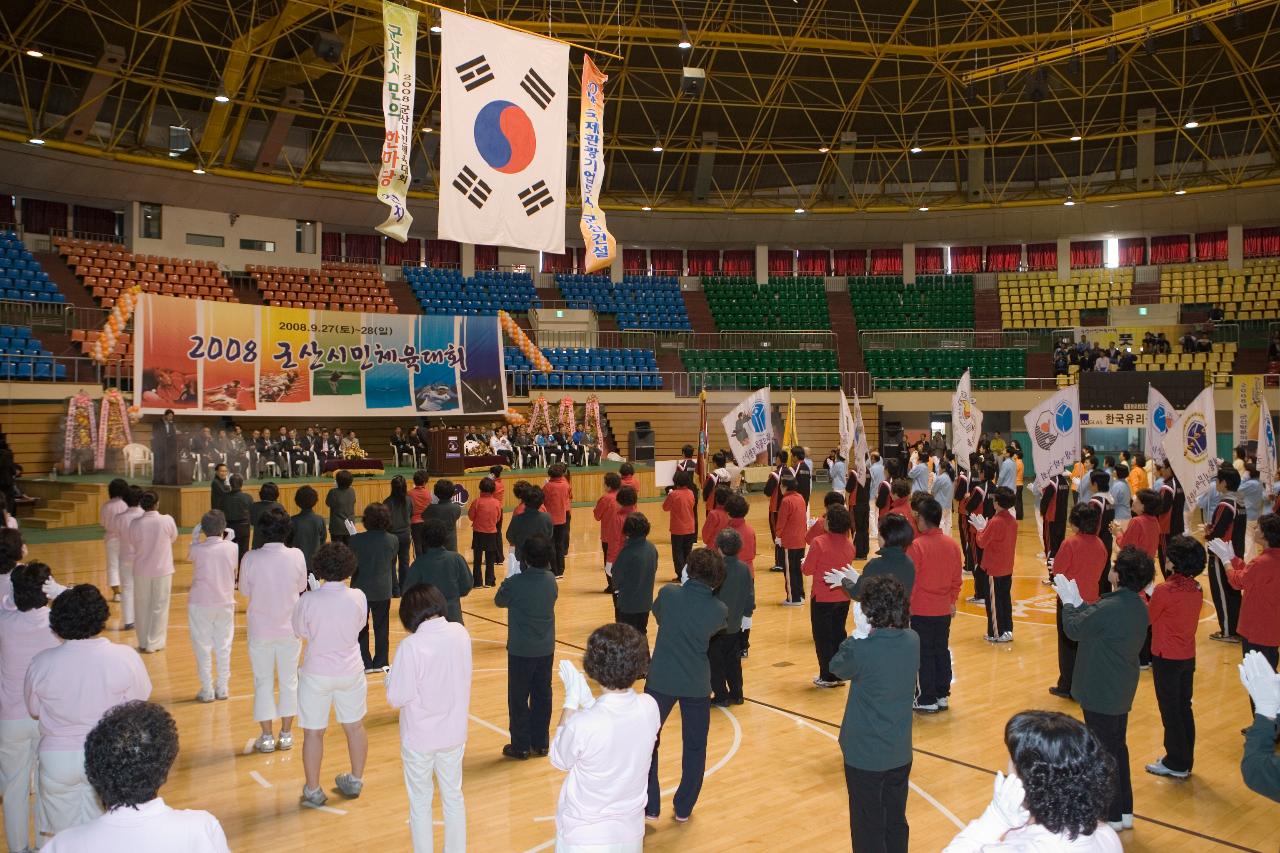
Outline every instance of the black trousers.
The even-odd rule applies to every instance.
[[[707,741],[710,722],[710,697],[677,697],[651,690],[646,684],[645,692],[653,698],[659,707],[661,724],[664,724],[675,705],[679,702],[681,712],[682,754],[681,778],[673,799],[675,814],[681,817],[688,817],[696,804],[703,782],[706,763]],[[659,816],[662,797],[658,776],[661,728],[653,749],[648,780],[648,797],[645,811],[647,815]]]
[[[909,828],[906,818],[906,806],[911,763],[885,771],[866,771],[844,764],[844,770],[849,802],[851,839],[853,853],[907,853],[909,840]]]
[[[1238,622],[1241,599],[1241,593],[1230,585],[1226,578],[1226,569],[1216,557],[1209,554],[1209,574],[1210,588],[1220,632],[1225,636],[1234,636],[1238,627]]]
[[[1192,705],[1195,659],[1172,660],[1156,656],[1152,658],[1153,683],[1164,731],[1164,744],[1165,754],[1162,761],[1168,769],[1188,772],[1192,769],[1195,740],[1195,723]]]
[[[827,681],[839,680],[830,672],[829,665],[832,658],[847,635],[846,624],[850,606],[850,601],[820,602],[815,600],[810,602],[811,625],[817,658],[820,678]]]
[[[569,548],[570,524],[568,517],[566,517],[566,523],[553,526],[553,533],[552,542],[554,550],[554,573],[557,577],[564,575],[566,558]]]
[[[972,572],[974,563],[973,556],[973,550],[970,544],[971,531],[962,505],[958,505],[955,512],[958,520],[957,526],[963,558],[963,571]]]
[[[235,540],[238,550],[240,559],[242,559],[249,549],[251,525],[246,521],[232,523],[228,525],[234,532]]]
[[[920,651],[920,660],[918,676],[918,703],[924,705],[934,704],[940,698],[949,696],[952,677],[952,667],[948,639],[953,616],[931,616],[911,615],[910,620],[911,628],[919,635]]]
[[[1015,490],[1015,518],[1020,521],[1024,519],[1024,486],[1018,485]]]
[[[1116,786],[1105,819],[1112,822],[1119,822],[1124,814],[1132,814],[1134,809],[1127,739],[1128,714],[1116,715],[1104,714],[1084,709],[1083,714],[1086,725],[1093,732],[1102,746],[1115,760],[1116,768]]]
[[[1112,566],[1112,557],[1114,540],[1109,527],[1105,527],[1099,535],[1099,537],[1103,544],[1107,555],[1103,570],[1099,578],[1099,597],[1112,592],[1111,582],[1109,578],[1110,570]]]
[[[411,523],[410,534],[415,558],[420,557],[425,553],[426,549],[424,538],[425,522]]]
[[[495,571],[495,565],[501,558],[500,540],[497,533],[488,533],[474,532],[472,540],[473,562],[473,586],[478,587],[485,585],[493,586],[496,582]],[[482,559],[484,568],[482,573]]]
[[[629,613],[618,611],[615,603],[615,621],[619,623],[631,625],[643,634],[647,635],[647,626],[649,619],[649,612],[637,613]]]
[[[727,633],[721,632],[711,638],[708,651],[711,675],[712,698],[716,701],[730,701],[736,703],[743,701],[743,680],[741,662],[741,632]]]
[[[989,577],[989,593],[986,597],[987,625],[987,633],[989,637],[999,638],[1005,632],[1013,632],[1011,593],[1012,575]],[[977,577],[975,571],[975,587]]]
[[[986,572],[981,566],[979,557],[976,561],[973,569],[974,597],[981,600],[990,602],[991,597],[991,587],[990,578]]]
[[[552,707],[551,678],[553,655],[526,657],[508,654],[508,704],[511,745],[517,752],[527,752],[531,749],[543,750],[549,748],[549,730]]]
[[[394,591],[396,598],[401,590],[411,562],[411,529],[396,533],[398,541],[397,570],[396,568]]]
[[[1139,652],[1139,662],[1140,666],[1150,666],[1153,660],[1152,649],[1153,634],[1150,626],[1148,626],[1144,643]]]
[[[1059,599],[1056,606],[1056,613],[1055,618],[1058,641],[1057,645],[1059,674],[1057,684],[1057,689],[1070,693],[1072,688],[1074,668],[1077,654],[1078,643],[1067,636],[1063,628],[1062,611],[1062,604]]]
[[[1242,655],[1246,655],[1251,651],[1259,651],[1269,663],[1272,669],[1276,671],[1280,657],[1277,646],[1263,646],[1252,644],[1242,638]],[[1252,716],[1254,710],[1254,703],[1250,697],[1249,701]]]
[[[799,549],[785,549],[785,564],[786,572],[784,576],[787,598],[791,601],[804,601],[804,589],[802,567],[805,549],[800,547]]]
[[[862,560],[867,558],[869,551],[869,507],[865,504],[855,504],[853,511],[855,559]]]
[[[674,576],[679,578],[697,541],[697,533],[688,534],[671,534],[671,547]]]
[[[358,638],[361,655],[365,668],[388,666],[389,634],[389,620],[390,600],[368,602],[369,619],[372,623],[374,638],[374,651],[371,657],[369,650],[369,627],[368,623],[361,631]]]
[[[774,566],[785,569],[786,563],[786,551],[780,546],[775,543],[774,550]],[[776,541],[777,537],[776,528],[776,512],[770,512],[768,518],[769,523],[770,539]]]

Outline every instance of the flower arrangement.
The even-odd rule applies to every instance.
[[[584,408],[583,423],[582,429],[586,437],[587,443],[596,445],[598,447],[602,445],[602,424],[599,399],[597,395],[593,394],[588,397]]]
[[[123,396],[118,389],[112,388],[107,390],[102,399],[98,425],[94,462],[96,468],[100,470],[105,467],[105,457],[107,449],[119,450],[131,441],[129,419]]]
[[[342,458],[348,460],[363,460],[367,458],[367,454],[360,445],[358,439],[353,438],[349,444],[341,451]]]
[[[97,430],[92,400],[83,392],[69,399],[66,421],[63,460],[63,470],[69,472],[72,466],[73,458],[77,451],[94,449],[94,437]]]
[[[566,436],[571,436],[576,430],[576,423],[574,402],[571,397],[565,396],[559,402],[558,407],[557,428]]]
[[[531,404],[531,413],[529,419],[530,432],[534,435],[549,433],[551,429],[551,421],[548,402],[543,394]]]

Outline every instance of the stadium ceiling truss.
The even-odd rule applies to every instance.
[[[596,59],[609,78],[606,202],[616,209],[756,213],[934,210],[1120,199],[1280,183],[1280,0],[1161,0],[1143,5],[1126,0],[741,0],[622,2],[607,0],[468,0],[466,12],[619,55]],[[382,136],[380,3],[376,0],[10,0],[0,5],[0,139],[21,142],[40,137],[50,149],[277,183],[370,192]],[[405,2],[420,9],[415,196],[434,197],[439,109],[437,12],[415,0]],[[705,71],[705,88],[692,95],[681,89],[685,65]],[[1119,38],[1121,20],[1156,20]],[[570,116],[570,152],[576,148],[576,116]],[[576,193],[573,155],[566,183]]]

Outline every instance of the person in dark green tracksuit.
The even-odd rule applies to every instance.
[[[356,555],[358,567],[351,581],[351,587],[365,593],[374,635],[374,651],[369,653],[369,625],[359,633],[358,642],[366,673],[385,671],[389,665],[389,615],[394,581],[396,557],[399,545],[396,535],[390,533],[391,515],[384,503],[373,502],[364,508],[362,519],[364,531],[349,538],[347,545]]]
[[[863,639],[858,633],[842,642],[829,665],[832,674],[851,683],[839,739],[844,762],[849,805],[852,846],[855,851],[883,851],[887,853],[907,853],[909,838],[906,804],[912,759],[912,713],[919,662],[919,638],[909,625],[909,599],[898,578],[887,574],[866,579],[860,590],[860,600],[855,609],[855,625],[871,632]],[[860,613],[866,624],[859,622]]]
[[[465,558],[460,553],[445,548],[448,532],[446,524],[438,519],[430,519],[422,522],[418,535],[423,550],[412,563],[402,582],[404,592],[419,584],[430,584],[440,591],[446,602],[446,620],[460,624],[464,623],[460,600],[473,589],[473,579]]]
[[[234,473],[229,479],[230,491],[223,499],[223,510],[227,523],[227,527],[234,531],[235,541],[239,550],[239,558],[243,558],[250,546],[251,514],[253,499],[243,491],[243,476]]]
[[[327,527],[325,520],[313,511],[318,502],[318,493],[310,486],[303,486],[296,491],[294,499],[301,512],[292,517],[293,531],[290,545],[302,551],[305,558],[308,572],[311,571],[314,554],[326,541]]]
[[[524,761],[532,754],[545,757],[549,752],[550,736],[552,663],[555,649],[555,604],[558,594],[556,579],[551,570],[554,551],[550,536],[535,534],[522,541],[520,572],[506,577],[495,594],[494,604],[509,611],[508,636],[508,702],[511,742],[503,747],[502,755]]]
[[[1069,601],[1063,590],[1072,584],[1061,579],[1058,592],[1063,599],[1062,621],[1064,634],[1079,643],[1072,681],[1072,696],[1081,706],[1086,724],[1116,761],[1117,787],[1107,814],[1108,823],[1117,831],[1132,828],[1134,806],[1126,737],[1128,718],[1139,680],[1139,654],[1146,640],[1149,623],[1147,607],[1140,594],[1152,582],[1155,572],[1153,559],[1133,545],[1121,550],[1108,574],[1115,591],[1103,595],[1095,604],[1085,606],[1081,600]]]
[[[422,518],[424,522],[429,519],[437,519],[446,524],[448,531],[445,547],[453,551],[457,551],[457,523],[462,514],[463,509],[461,504],[454,502],[455,485],[452,481],[445,479],[437,480],[433,488],[434,501],[422,510]]]
[[[622,530],[625,542],[612,564],[611,573],[612,585],[614,589],[615,621],[630,625],[646,636],[649,617],[653,602],[658,556],[657,548],[647,539],[651,528],[646,516],[638,512],[633,512],[624,520]]]
[[[852,599],[859,600],[863,586],[872,578],[886,574],[894,576],[902,584],[909,600],[913,588],[916,569],[906,550],[915,537],[909,520],[897,514],[886,514],[880,518],[879,537],[880,546],[877,556],[867,562],[857,583],[846,578],[841,584]]]
[[[528,485],[521,490],[520,495],[524,510],[513,514],[505,533],[506,540],[512,547],[517,560],[523,561],[523,543],[532,535],[541,535],[550,539],[553,535],[553,526],[549,515],[541,510],[543,499],[543,491],[540,486]]]
[[[742,534],[732,528],[724,528],[716,535],[715,548],[723,557],[725,572],[724,580],[716,591],[716,598],[727,606],[726,629],[710,638],[709,657],[711,668],[712,704],[721,707],[744,704],[741,656],[742,639],[741,634],[743,618],[753,615],[755,604],[754,580],[749,567],[738,558],[742,545]]]
[[[259,528],[260,522],[266,511],[273,508],[284,509],[278,500],[279,496],[278,486],[272,482],[267,482],[260,487],[259,500],[251,504],[249,519],[253,529],[253,541],[251,547],[255,549],[261,548],[264,541]]]
[[[326,494],[325,503],[329,511],[329,537],[334,542],[346,544],[351,534],[345,523],[349,521],[354,525],[355,515],[355,494],[352,488],[353,476],[347,470],[339,470],[335,476],[335,487]]]

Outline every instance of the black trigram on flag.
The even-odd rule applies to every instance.
[[[480,55],[456,67],[457,72],[466,91],[471,91],[495,79],[494,75],[488,62],[484,55]]]
[[[476,207],[481,210],[492,192],[491,187],[470,168],[464,166],[452,182],[453,187],[457,189],[462,195]]]
[[[518,196],[528,216],[531,216],[543,208],[553,204],[554,200],[544,181],[540,180],[531,186],[519,192]]]
[[[555,97],[556,93],[534,69],[530,68],[520,83],[521,87],[544,111]]]

